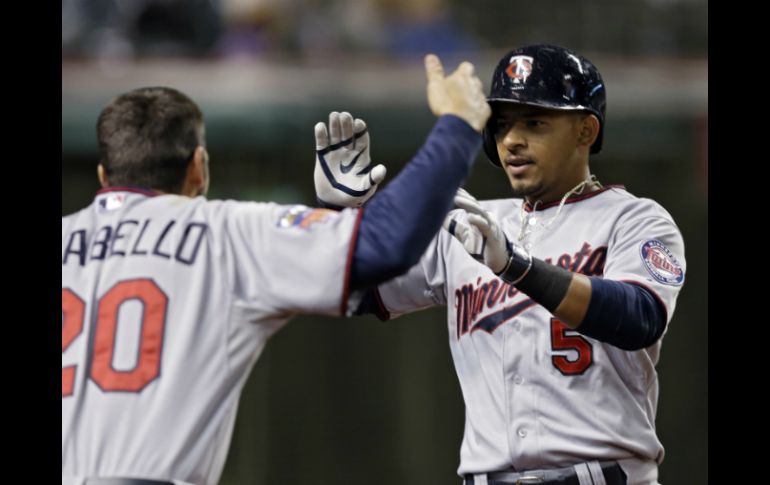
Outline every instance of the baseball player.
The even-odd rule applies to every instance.
[[[480,202],[461,189],[455,199],[458,209],[451,212],[417,265],[404,275],[360,295],[361,302],[351,313],[375,313],[383,320],[435,305],[446,305],[450,347],[467,409],[458,473],[468,485],[524,483],[553,484],[656,484],[664,450],[654,431],[658,388],[656,368],[662,340],[685,277],[684,241],[670,214],[652,200],[636,197],[621,186],[603,186],[589,171],[589,155],[601,151],[605,122],[606,88],[597,68],[581,55],[555,45],[531,45],[507,52],[494,71],[489,99],[493,112],[484,131],[484,151],[493,164],[504,169],[515,198]]]
[[[480,134],[490,113],[481,85],[468,62],[445,78],[439,58],[426,56],[429,106],[439,119],[422,148],[401,173],[369,202],[367,210],[347,209],[339,212],[296,205],[205,200],[209,180],[202,114],[196,104],[182,93],[170,88],[142,88],[117,97],[102,112],[97,126],[101,158],[97,173],[103,186],[90,206],[62,219],[62,485],[106,485],[217,484],[228,449],[241,390],[267,339],[297,313],[345,314],[349,294],[406,271],[418,258],[439,228],[482,143]],[[333,203],[338,192],[348,197],[370,196],[385,175],[383,167],[371,168],[366,124],[345,113],[332,112],[327,125],[316,126],[317,165],[325,168],[326,197]],[[427,187],[423,180],[440,180]],[[383,241],[387,248],[372,249]]]

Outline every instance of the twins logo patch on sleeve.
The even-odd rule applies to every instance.
[[[299,205],[293,207],[282,214],[278,221],[277,226],[281,228],[296,227],[304,229],[308,229],[314,224],[324,222],[340,214],[330,209],[310,208]]]
[[[656,240],[648,240],[641,245],[640,250],[640,254],[644,264],[650,274],[660,283],[677,286],[682,284],[684,280],[684,271],[676,258],[664,244]]]

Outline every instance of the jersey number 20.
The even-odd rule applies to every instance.
[[[119,282],[100,298],[96,305],[96,317],[90,359],[89,377],[105,392],[139,392],[159,375],[168,298],[152,279],[134,279]],[[141,332],[137,362],[131,370],[117,370],[113,367],[119,311],[122,304],[132,300],[137,301],[142,305]],[[86,304],[78,295],[68,288],[62,288],[62,353],[66,350],[83,331]],[[71,396],[74,390],[76,366],[62,367],[62,397]]]

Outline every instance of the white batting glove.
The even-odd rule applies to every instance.
[[[333,208],[360,207],[374,195],[378,185],[385,177],[387,169],[383,164],[372,166],[370,155],[370,139],[365,122],[360,119],[354,119],[350,113],[340,112],[330,112],[328,127],[322,122],[315,124],[316,154],[316,161],[314,173],[314,181],[317,199],[322,205]]]
[[[465,190],[461,188],[457,191],[454,201],[456,206],[464,211],[466,223],[454,212],[455,216],[445,219],[443,227],[462,243],[464,247],[470,254],[484,263],[497,273],[504,269],[509,259],[508,242],[494,214],[483,209],[477,200]]]
[[[446,230],[458,240],[472,257],[480,262],[484,263],[484,257],[483,253],[485,248],[486,240],[481,232],[467,222],[468,214],[463,210],[452,210],[446,217],[441,227]]]
[[[522,280],[532,266],[532,258],[523,248],[510,242],[502,231],[500,224],[494,214],[483,209],[478,201],[468,192],[461,188],[457,192],[454,201],[456,206],[464,212],[467,222],[463,222],[457,211],[453,211],[444,221],[443,227],[461,242],[470,255],[484,263],[497,275],[511,284],[515,284]]]

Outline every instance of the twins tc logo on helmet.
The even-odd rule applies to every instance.
[[[533,64],[533,57],[529,56],[519,55],[511,57],[511,58],[505,72],[511,78],[515,84],[524,84],[529,76],[532,72]]]
[[[684,280],[684,272],[681,266],[669,249],[659,241],[655,240],[648,240],[641,245],[640,252],[644,265],[652,276],[658,281],[665,284],[674,285],[681,285]]]

